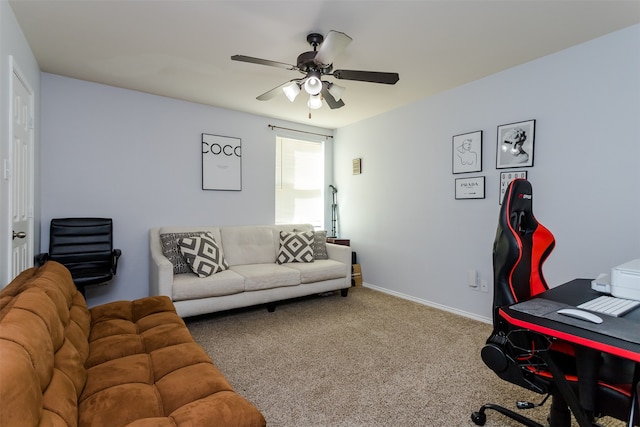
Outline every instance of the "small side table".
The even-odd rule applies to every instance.
[[[362,286],[363,282],[362,280],[362,276],[361,265],[359,264],[352,264],[352,277],[351,282],[352,286]]]
[[[360,264],[355,263],[355,256],[352,252],[352,273],[351,282],[352,286],[362,286],[362,273]],[[350,246],[350,239],[343,239],[332,237],[327,237],[327,243],[330,243],[347,246]]]
[[[327,243],[331,243],[340,245],[349,246],[350,246],[350,239],[343,239],[332,237],[327,237]]]

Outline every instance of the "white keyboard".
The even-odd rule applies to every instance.
[[[577,306],[579,308],[594,311],[612,316],[619,317],[640,306],[640,301],[631,300],[608,296],[601,296]]]

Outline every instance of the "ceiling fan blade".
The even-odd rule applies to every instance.
[[[276,96],[284,93],[282,89],[283,89],[283,87],[294,81],[299,81],[302,79],[292,79],[292,80],[285,82],[278,86],[256,97],[257,100],[264,101],[272,99]]]
[[[342,99],[336,101],[332,94],[329,92],[328,87],[328,82],[323,82],[323,86],[321,91],[323,98],[326,102],[330,109],[335,109],[343,107],[345,105]]]
[[[327,35],[321,45],[315,57],[314,62],[319,65],[330,66],[334,60],[351,42],[353,39],[344,33],[332,30]]]
[[[286,82],[256,97],[256,99],[262,101],[266,101],[272,99],[279,94],[282,93],[282,89],[285,85],[289,83],[290,82]]]
[[[350,70],[335,70],[332,74],[335,78],[340,79],[387,84],[394,84],[398,82],[399,78],[399,74],[397,73]]]
[[[297,70],[297,67],[293,65],[274,61],[257,58],[243,55],[235,55],[231,56],[232,60],[245,62],[276,67],[282,68],[290,70]]]

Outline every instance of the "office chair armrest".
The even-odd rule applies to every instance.
[[[120,249],[114,249],[112,253],[113,257],[113,274],[116,275],[117,270],[118,260],[122,253]]]
[[[49,253],[42,253],[38,254],[34,257],[36,265],[38,266],[42,266],[49,258]]]

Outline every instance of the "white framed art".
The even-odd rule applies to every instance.
[[[482,131],[476,131],[474,132],[452,136],[452,170],[453,174],[476,172],[482,171]]]
[[[202,190],[223,190],[240,191],[242,188],[242,172],[241,139],[239,138],[208,134],[202,133]]]

